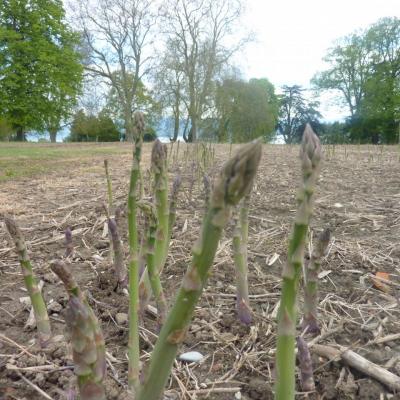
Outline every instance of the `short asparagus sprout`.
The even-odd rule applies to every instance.
[[[303,391],[307,392],[315,390],[315,384],[314,380],[313,371],[312,361],[309,349],[307,343],[302,336],[297,336],[296,340],[298,351],[298,356],[300,372],[300,379],[301,387]]]
[[[250,192],[242,201],[239,212],[239,217],[237,219],[233,235],[233,248],[234,258],[237,280],[237,289],[236,308],[239,320],[244,324],[250,325],[252,321],[252,314],[249,301],[248,278],[248,264],[247,255],[248,233],[248,214],[250,198]]]
[[[65,254],[65,258],[72,257],[73,253],[72,230],[71,232],[71,230],[68,226],[65,231],[65,245],[66,249]]]
[[[318,275],[320,271],[321,263],[323,257],[327,249],[330,239],[330,229],[326,229],[318,236],[309,262],[305,269],[304,305],[304,315],[302,323],[302,327],[306,332],[308,334],[315,335],[319,334],[320,330],[318,324],[317,314],[318,298]]]
[[[250,190],[257,170],[261,155],[261,142],[257,141],[242,147],[234,158],[228,161],[222,170],[219,178],[213,189],[208,210],[203,220],[201,235],[193,250],[192,262],[186,273],[174,304],[161,331],[151,356],[149,368],[143,385],[136,400],[156,400],[160,399],[169,376],[179,345],[184,339],[192,318],[195,306],[201,295],[203,289],[206,284],[210,269],[214,259],[222,231],[230,216],[231,207],[237,204]]]
[[[299,281],[303,266],[306,238],[313,207],[313,196],[320,169],[320,164],[322,152],[319,140],[308,123],[303,135],[300,153],[302,176],[302,185],[298,193],[297,202],[297,211],[291,237],[289,242],[287,262],[282,275],[283,280],[280,305],[278,315],[278,331],[276,361],[276,377],[275,400],[294,400],[295,386],[295,340],[297,316],[297,298]]]
[[[122,289],[127,288],[127,273],[126,266],[124,260],[124,252],[122,242],[120,238],[118,227],[115,219],[109,216],[108,221],[108,226],[110,234],[112,241],[112,246],[114,254],[114,268],[117,280],[117,285],[118,289]]]
[[[106,372],[105,344],[99,323],[93,311],[89,305],[84,295],[79,288],[68,266],[64,263],[60,261],[54,261],[51,265],[51,269],[62,281],[69,296],[68,307],[66,315],[66,323],[69,331],[75,368],[81,400],[106,400],[103,382]]]
[[[30,297],[36,323],[39,338],[39,342],[42,347],[45,347],[51,338],[51,328],[45,302],[37,283],[28,254],[24,237],[15,220],[9,216],[4,216],[4,222],[9,233],[14,242],[19,261],[21,266],[24,279],[25,286]]]

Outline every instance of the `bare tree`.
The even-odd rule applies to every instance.
[[[210,105],[210,97],[214,80],[223,67],[235,52],[241,48],[248,38],[233,41],[233,36],[242,13],[242,5],[240,0],[167,0],[162,8],[162,19],[168,45],[167,51],[175,62],[169,67],[182,74],[180,84],[181,91],[186,93],[187,101],[186,107],[190,123],[189,135],[183,138],[188,141],[196,141],[198,134],[198,127],[201,120]]]
[[[76,0],[75,16],[84,39],[84,45],[89,53],[85,68],[90,75],[100,77],[115,90],[124,116],[124,121],[127,138],[132,139],[134,135],[133,112],[135,108],[135,98],[139,83],[149,71],[152,58],[150,50],[152,42],[152,29],[155,23],[156,19],[151,0]]]

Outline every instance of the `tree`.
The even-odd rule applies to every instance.
[[[134,130],[133,113],[139,83],[149,71],[152,56],[150,52],[145,52],[152,41],[152,29],[156,20],[152,8],[150,0],[84,0],[78,2],[77,20],[85,41],[85,47],[88,52],[85,68],[91,75],[101,77],[107,85],[115,91],[115,95],[118,100],[119,106],[123,112],[123,118],[127,137],[132,140],[135,134]]]
[[[398,139],[398,132],[400,121],[400,19],[394,18],[385,18],[370,27],[366,33],[365,37],[371,63],[371,71],[365,84],[365,93],[361,109],[361,116],[364,123],[364,128],[367,128],[375,138],[375,142],[380,141],[387,143],[395,143]]]
[[[306,123],[310,123],[314,130],[318,132],[321,125],[319,121],[321,115],[317,109],[320,103],[307,101],[303,94],[305,89],[298,85],[294,85],[292,86],[283,86],[282,91],[283,92],[280,98],[279,120],[278,125],[278,132],[283,136],[285,143],[290,144],[300,142]]]
[[[159,119],[161,112],[161,105],[154,98],[153,91],[148,89],[141,80],[135,83],[135,77],[131,74],[127,74],[127,80],[128,90],[132,90],[133,86],[136,85],[135,93],[136,93],[134,100],[132,103],[132,108],[131,113],[134,113],[135,111],[140,109],[144,114],[146,118],[146,126],[154,128]],[[124,112],[121,110],[118,92],[115,87],[111,87],[106,96],[106,100],[105,109],[112,118],[117,121],[124,121]],[[120,71],[116,71],[113,75],[120,75]]]
[[[348,125],[350,130],[350,139],[354,142],[369,142],[376,143],[380,142],[393,143],[398,140],[398,129],[400,122],[400,19],[394,18],[384,18],[363,31],[352,34],[341,40],[337,46],[329,51],[325,59],[330,65],[329,69],[316,75],[312,81],[318,90],[339,90],[349,109]]]
[[[183,136],[186,136],[188,125],[188,119],[187,114],[188,102],[184,90],[184,76],[182,70],[179,66],[179,63],[173,55],[173,49],[168,49],[158,64],[156,71],[153,77],[154,85],[154,93],[156,93],[160,105],[163,110],[167,110],[172,112],[173,125],[172,130],[172,137],[170,134],[170,141],[175,142],[178,138],[179,134],[181,131],[181,124],[182,118],[185,118],[185,125],[183,131]],[[167,43],[167,49],[170,47]]]
[[[312,80],[313,86],[319,90],[335,90],[340,92],[347,106],[352,117],[356,115],[360,112],[361,102],[364,95],[365,85],[370,69],[368,54],[363,36],[355,33],[342,39],[335,47],[330,49],[324,60],[324,61],[332,66],[327,70],[316,74]]]
[[[234,53],[243,46],[247,39],[233,40],[233,34],[242,13],[242,8],[240,0],[167,0],[162,10],[162,15],[168,45],[167,50],[169,58],[176,61],[169,67],[181,73],[180,77],[181,89],[187,99],[186,110],[190,122],[189,134],[183,138],[188,141],[196,141],[198,134],[198,128],[202,118],[206,115],[212,105],[212,97],[215,79]],[[228,46],[229,39],[236,44]]]
[[[120,140],[120,133],[113,121],[108,115],[106,111],[102,111],[97,115],[86,115],[83,110],[79,110],[74,116],[71,126],[70,135],[67,140],[70,141],[77,141],[79,142],[86,141],[107,142]]]
[[[52,140],[55,141],[61,122],[67,118],[76,102],[76,98],[80,90],[82,75],[82,68],[80,64],[80,56],[76,48],[79,38],[64,22],[65,14],[60,0],[2,0],[0,4],[0,77],[0,91],[2,95],[0,99],[0,115],[8,121],[16,132],[17,140],[25,140],[25,132],[30,129],[40,131],[49,130]]]
[[[217,88],[216,105],[218,120],[218,141],[245,142],[261,136],[267,141],[271,140],[275,134],[275,127],[277,122],[279,105],[277,96],[275,95],[274,86],[266,78],[262,79],[252,79],[248,82],[236,79],[225,79]]]

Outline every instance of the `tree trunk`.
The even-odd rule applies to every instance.
[[[173,137],[171,138],[170,139],[171,142],[176,142],[178,138],[179,131],[180,125],[180,117],[179,108],[177,111],[175,108],[174,115],[174,128]]]
[[[23,127],[18,127],[16,131],[16,140],[19,141],[26,141],[26,135],[24,131]]]
[[[56,143],[57,134],[57,130],[51,130],[49,131],[50,141],[52,143]]]

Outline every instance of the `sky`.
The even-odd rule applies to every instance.
[[[400,17],[400,0],[278,0],[274,1],[260,0],[247,0],[247,7],[244,19],[245,25],[255,33],[256,41],[248,46],[241,63],[246,79],[266,77],[278,88],[283,85],[299,84],[307,88],[311,79],[316,72],[327,68],[322,59],[335,40],[348,34],[360,28],[365,28],[379,19],[388,16],[395,16]],[[337,105],[333,105],[332,96],[325,95],[320,98],[321,104],[320,110],[325,120],[333,120],[342,118],[347,115],[347,110],[340,110]]]

